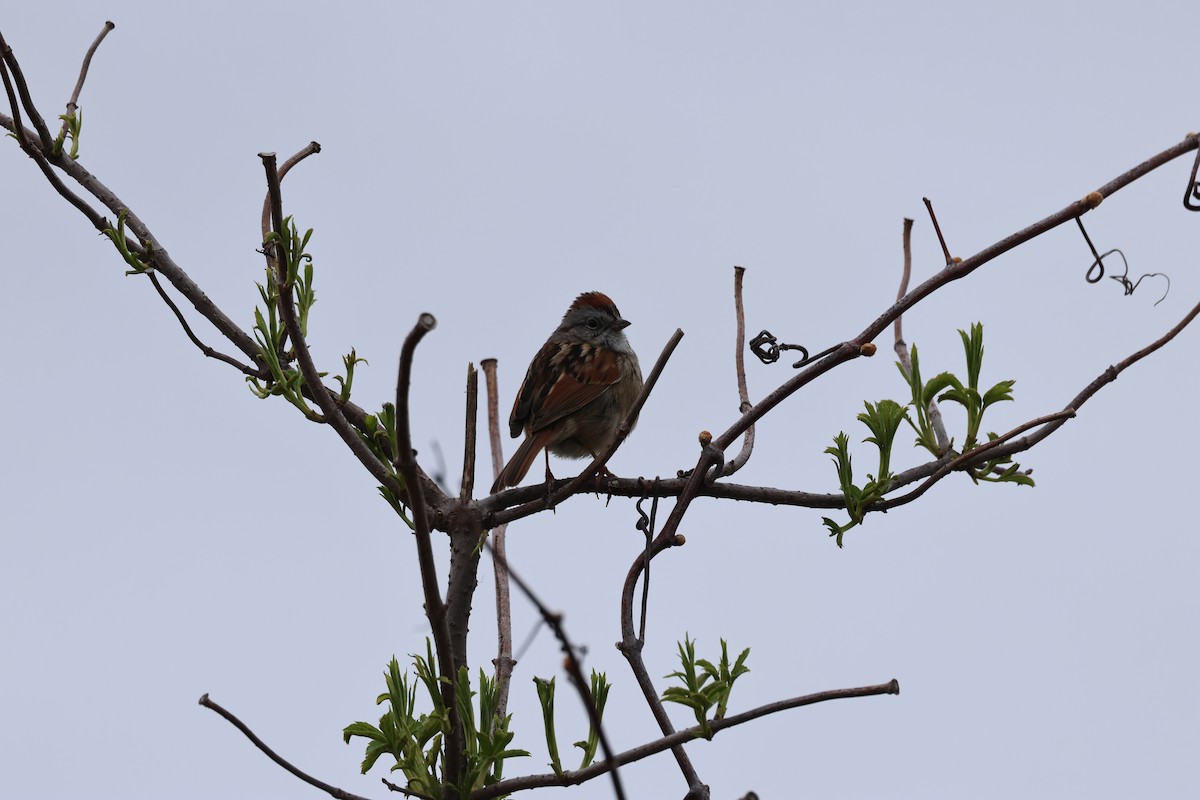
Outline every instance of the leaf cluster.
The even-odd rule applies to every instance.
[[[892,445],[901,421],[906,421],[916,434],[914,446],[925,449],[939,459],[945,455],[938,441],[929,410],[935,401],[957,403],[965,409],[967,418],[962,452],[966,453],[979,446],[979,433],[985,411],[996,403],[1013,400],[1014,380],[1002,380],[983,392],[978,388],[984,352],[982,323],[970,325],[970,332],[958,330],[963,345],[967,368],[967,382],[950,372],[941,372],[927,382],[922,381],[918,348],[914,345],[911,349],[911,370],[897,361],[896,365],[910,390],[910,401],[902,407],[894,400],[882,400],[875,404],[865,403],[866,411],[856,417],[869,428],[870,435],[862,441],[876,445],[879,455],[877,476],[868,475],[868,480],[861,488],[854,483],[848,436],[843,431],[834,437],[834,444],[823,452],[832,456],[849,518],[848,522],[841,524],[826,516],[822,520],[841,548],[844,533],[862,522],[870,506],[883,498],[893,477],[890,468]],[[1004,482],[1033,486],[1034,482],[1011,458],[1002,457],[990,460],[968,473],[973,481]],[[989,442],[998,436],[990,431],[987,435]],[[952,438],[948,446],[953,450],[954,442]]]
[[[679,679],[683,685],[667,687],[662,694],[662,700],[683,705],[692,709],[705,739],[711,739],[713,735],[709,721],[709,713],[715,706],[716,710],[711,719],[715,720],[724,719],[732,687],[737,678],[749,671],[745,663],[751,648],[745,648],[731,665],[728,656],[726,640],[721,639],[721,656],[717,665],[705,659],[697,659],[695,655],[695,642],[686,635],[684,641],[678,645],[681,668],[664,677]]]
[[[442,797],[445,777],[439,762],[445,738],[450,735],[449,715],[440,690],[441,681],[431,665],[436,663],[428,639],[426,656],[411,655],[417,680],[412,682],[393,657],[385,674],[387,691],[377,697],[377,704],[388,704],[377,725],[359,721],[346,726],[342,734],[346,744],[355,736],[368,739],[361,770],[364,774],[373,767],[381,756],[390,756],[394,762],[390,770],[403,772],[408,790],[432,797]],[[460,796],[497,781],[502,777],[503,762],[509,758],[530,756],[526,750],[508,749],[514,734],[509,731],[511,715],[498,719],[498,693],[494,682],[480,670],[478,694],[471,689],[468,670],[464,665],[455,680],[455,700],[466,738],[467,769],[463,785],[457,786]],[[418,712],[416,700],[418,683],[424,688],[432,709],[425,713]],[[479,694],[478,719],[473,700]]]
[[[557,743],[554,714],[555,684],[554,677],[548,680],[534,676],[534,680],[543,715],[544,731],[549,755],[551,760],[549,765],[556,776],[563,776],[563,770]],[[598,719],[602,720],[604,710],[611,684],[607,681],[606,674],[592,670],[590,678],[590,693],[595,706]],[[594,759],[599,743],[599,735],[595,725],[589,725],[589,731],[586,739],[575,742],[573,746],[583,750],[583,756],[578,769],[582,770],[591,764]]]

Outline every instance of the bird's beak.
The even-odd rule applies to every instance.
[[[631,324],[629,321],[622,318],[618,318],[614,324],[617,330],[622,330],[627,327]]]

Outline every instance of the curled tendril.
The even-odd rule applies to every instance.
[[[776,362],[784,350],[797,350],[802,354],[802,358],[793,364],[793,368],[798,368],[818,360],[832,353],[838,348],[838,344],[826,349],[815,355],[810,355],[808,349],[801,345],[779,343],[776,337],[767,330],[763,330],[749,342],[749,348],[762,363],[769,364]]]
[[[1192,211],[1200,211],[1200,191],[1200,181],[1197,181],[1197,174],[1200,169],[1200,146],[1197,150],[1197,155],[1192,167],[1187,187],[1185,189],[1183,204],[1186,209]],[[1199,142],[1200,137],[1197,137]]]
[[[1170,279],[1166,274],[1157,272],[1143,274],[1135,281],[1129,280],[1129,267],[1127,259],[1120,249],[1115,248],[1100,254],[1095,247],[1082,223],[1081,219],[1077,217],[1076,221],[1085,240],[1093,256],[1093,260],[1085,275],[1085,280],[1089,283],[1098,283],[1105,275],[1104,259],[1115,253],[1119,256],[1122,261],[1124,268],[1123,274],[1108,276],[1113,280],[1121,284],[1126,296],[1131,295],[1144,279],[1148,277],[1160,277],[1167,281],[1167,288],[1163,295],[1154,305],[1156,306],[1164,300],[1170,289]]]
[[[807,362],[809,358],[808,350],[801,345],[779,343],[776,337],[767,330],[763,330],[751,340],[749,346],[754,355],[759,358],[762,363],[767,364],[776,362],[779,358],[782,351],[787,350],[799,350],[802,354],[801,363]]]
[[[658,501],[658,491],[660,483],[660,479],[656,477],[653,482],[653,489],[652,506],[649,515],[643,510],[642,505],[649,497],[645,492],[645,478],[638,477],[638,481],[643,493],[634,505],[639,517],[634,527],[649,538],[653,538]]]

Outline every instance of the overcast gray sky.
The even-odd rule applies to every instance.
[[[623,475],[670,475],[694,463],[698,430],[723,431],[737,416],[733,368],[732,265],[746,265],[747,326],[819,349],[857,334],[895,298],[903,216],[913,217],[916,279],[943,263],[920,198],[931,197],[954,255],[965,256],[1058,209],[1197,129],[1195,3],[608,3],[387,4],[70,2],[13,4],[0,20],[46,116],[61,114],[84,51],[107,18],[118,25],[97,54],[83,97],[82,163],[133,206],[175,258],[220,306],[248,329],[262,272],[257,221],[264,189],[258,151],[290,154],[315,138],[325,149],[286,179],[285,206],[313,235],[318,301],[309,327],[317,359],[332,371],[351,347],[371,362],[356,375],[355,400],[373,409],[391,396],[400,341],[422,310],[440,321],[418,352],[414,384],[415,446],[460,472],[465,364],[497,356],[505,408],[532,354],[579,291],[605,290],[633,323],[628,335],[648,365],[677,326],[687,334],[612,470]],[[0,794],[16,797],[316,797],[195,700],[207,691],[301,768],[353,792],[384,798],[383,767],[359,777],[360,745],[340,741],[346,723],[374,719],[386,660],[422,649],[425,629],[411,539],[330,430],[309,424],[283,402],[255,400],[236,372],[200,355],[154,295],[6,138],[0,148],[0,214],[8,288],[0,294],[0,341],[7,373],[0,465]],[[818,690],[900,680],[902,695],[842,701],[780,714],[688,748],[714,796],[888,798],[1195,797],[1200,725],[1197,571],[1200,557],[1194,522],[1198,330],[1192,329],[1103,391],[1057,434],[1025,458],[1038,487],[974,486],[961,476],[850,533],[841,551],[825,536],[818,511],[697,502],[683,530],[689,543],[656,561],[646,656],[656,677],[675,669],[675,642],[689,632],[711,658],[720,637],[753,650],[729,711]],[[1200,298],[1196,267],[1200,219],[1179,204],[1191,161],[1183,158],[1106,201],[1086,222],[1098,248],[1122,247],[1134,272],[1169,272],[1169,297],[1151,280],[1127,298],[1115,282],[1084,283],[1090,255],[1074,226],[1064,226],[940,292],[904,319],[927,373],[963,369],[956,328],[986,324],[985,383],[1014,378],[1016,402],[992,408],[984,427],[1000,431],[1060,408],[1103,369],[1163,334]],[[642,544],[631,502],[582,497],[509,529],[510,557],[614,683],[607,728],[619,749],[653,739],[657,731],[617,650],[619,585]],[[739,481],[827,492],[838,486],[824,449],[840,429],[852,435],[859,475],[873,469],[856,416],[864,399],[904,398],[885,335],[877,358],[855,360],[784,404],[760,426],[758,451]],[[506,774],[547,771],[532,677],[559,674],[558,646],[543,630],[518,665],[512,697],[517,744],[535,752]],[[623,769],[631,797],[681,797],[686,787],[668,756]],[[472,657],[485,665],[495,652],[489,569],[484,569],[473,624]],[[749,363],[752,400],[787,379],[790,368]],[[558,702],[563,749],[586,732],[581,712],[568,696]],[[542,796],[609,798],[605,781]],[[516,639],[535,628],[536,612],[515,600]],[[920,463],[902,430],[896,467]]]

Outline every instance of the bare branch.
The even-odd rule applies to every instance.
[[[321,152],[321,146],[317,141],[313,141],[285,161],[278,169],[278,178],[281,183],[290,170],[300,162],[309,156]],[[269,191],[264,198],[261,220],[262,237],[264,241],[271,230],[271,196]]]
[[[362,797],[325,783],[305,773],[277,754],[268,746],[247,726],[234,715],[209,698],[207,692],[199,700],[199,704],[215,712],[233,725],[239,730],[262,752],[278,765],[306,783],[325,792],[338,800],[367,800]]]
[[[239,370],[248,376],[264,379],[270,374],[265,368],[256,369],[240,362],[236,359],[218,351],[200,341],[190,327],[182,313],[160,284],[154,271],[146,271],[150,281],[162,300],[166,303],[177,319],[189,339],[205,356],[219,360]]]
[[[102,231],[108,227],[108,222],[85,201],[68,188],[51,168],[46,156],[53,148],[42,148],[31,138],[32,132],[27,130],[22,122],[21,107],[17,97],[13,82],[19,73],[19,66],[14,67],[11,79],[9,72],[10,65],[18,64],[11,50],[0,35],[0,79],[2,79],[13,116],[10,118],[0,114],[0,124],[14,133],[20,147],[37,165],[53,188],[65,199],[85,215],[97,230]]]
[[[922,200],[926,207],[936,234],[942,249],[946,265],[948,266],[954,263],[954,259],[951,255],[944,238],[930,199],[923,196]]]
[[[437,800],[437,799],[423,793],[412,790],[398,785],[384,778],[380,778],[384,785],[391,791],[403,794],[410,797],[418,798],[418,800]]]
[[[897,303],[901,300],[907,291],[911,275],[911,236],[913,220],[906,217],[903,222],[903,247],[904,263],[902,277],[897,296]],[[939,452],[943,454],[950,450],[950,441],[937,401],[931,399],[926,410],[937,440]],[[895,318],[894,327],[895,339],[894,348],[906,375],[911,381],[912,371],[910,351],[902,336],[902,314]]]
[[[493,555],[497,617],[498,649],[497,658],[493,661],[497,691],[497,717],[500,721],[506,716],[511,676],[516,663],[512,656],[511,603],[506,551],[506,525],[501,524],[492,531],[490,550]],[[493,479],[498,476],[504,465],[498,410],[498,390],[496,374],[497,361],[492,357],[481,361],[486,383],[489,439],[492,453]]]
[[[86,52],[75,87],[66,105],[66,116],[73,116],[78,109],[78,101],[87,76],[91,61],[97,49],[108,33],[116,27],[112,21],[106,21],[103,28]],[[59,135],[59,139],[63,139],[66,135],[69,127],[69,121],[64,119]]]
[[[412,364],[416,346],[424,336],[437,325],[433,314],[423,313],[404,341],[400,355],[395,399],[397,444],[398,452],[394,455],[396,467],[402,477],[413,519],[426,614],[431,624],[440,674],[446,679],[441,688],[451,725],[451,733],[445,744],[445,772],[455,781],[463,770],[465,754],[465,735],[459,715],[454,690],[457,674],[446,606],[440,595],[432,547],[430,526],[411,438],[411,415],[409,403]]]
[[[465,424],[463,469],[461,481],[460,501],[466,504],[471,498],[474,486],[476,454],[478,387],[478,373],[473,364],[469,364],[467,375]]]
[[[331,426],[360,462],[381,484],[398,493],[402,491],[394,476],[374,454],[347,420],[333,395],[322,384],[319,373],[300,329],[293,298],[292,288],[287,281],[287,266],[275,257],[275,275],[279,287],[278,302],[281,317],[293,343],[299,368],[327,422]],[[279,180],[275,167],[275,153],[260,153],[272,199],[272,212],[275,232],[281,239],[285,236]]]
[[[746,379],[744,355],[745,351],[745,323],[743,303],[743,280],[745,271],[744,267],[734,266],[734,292],[736,331],[735,340],[735,366],[740,403],[739,413],[744,414],[751,408]],[[722,476],[729,476],[741,469],[747,462],[752,453],[755,440],[755,428],[751,424],[745,432],[741,451],[727,463],[722,471]]]
[[[808,366],[753,407],[714,441],[715,446],[724,450],[751,425],[806,383],[833,367],[866,353],[863,348],[874,340],[896,318],[941,287],[963,277],[1008,251],[1097,207],[1102,200],[1150,172],[1200,146],[1200,137],[1192,136],[1153,156],[1132,169],[1128,170],[1079,200],[961,261],[955,259],[942,270],[908,293],[863,330],[858,336],[834,349],[828,357]],[[816,374],[809,372],[818,367],[825,367]]]
[[[33,102],[21,68],[11,48],[7,43],[2,34],[0,34],[0,60],[4,61],[11,72],[13,81],[21,102],[39,139],[42,151],[48,153],[53,149],[53,142],[47,125]],[[15,119],[19,114],[19,108],[12,99],[10,91],[10,104],[13,110]]]
[[[470,800],[485,800],[524,790],[552,786],[569,786],[578,785],[594,778],[613,768],[635,762],[686,742],[703,739],[700,727],[694,726],[617,754],[613,759],[599,762],[579,771],[565,771],[562,775],[544,774],[525,776],[503,780],[474,792]],[[893,679],[887,683],[869,686],[825,691],[770,703],[723,719],[710,721],[709,726],[714,734],[761,717],[804,706],[832,700],[900,693],[899,682]]]

